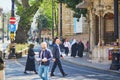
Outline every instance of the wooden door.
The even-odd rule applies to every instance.
[[[110,44],[115,41],[114,38],[114,15],[111,13],[107,13],[104,17],[104,38],[105,44]]]

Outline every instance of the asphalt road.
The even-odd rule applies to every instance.
[[[120,74],[115,73],[111,73],[106,71],[99,70],[92,68],[81,66],[80,66],[66,62],[63,62],[63,65],[64,69],[68,74],[68,79],[65,80],[68,80],[70,77],[70,80],[120,80]]]
[[[65,77],[62,77],[62,76],[59,70],[58,71],[58,67],[55,71],[55,76],[54,77],[50,77],[50,80],[120,80],[120,74],[107,72],[107,71],[98,70],[93,68],[86,67],[73,64],[68,62],[62,61],[63,66],[62,64],[64,71],[69,75]],[[20,60],[17,61],[24,66],[25,66],[25,58],[24,61],[20,59]],[[50,70],[52,65],[52,63],[50,66]],[[36,79],[30,79],[32,80],[36,80]],[[38,78],[37,80],[40,80]]]

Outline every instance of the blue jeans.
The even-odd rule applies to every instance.
[[[42,80],[49,80],[48,75],[49,70],[49,66],[40,65],[38,71],[38,73]]]

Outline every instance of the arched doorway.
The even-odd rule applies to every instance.
[[[114,15],[111,13],[107,13],[106,15],[105,13],[104,20],[104,40],[105,44],[110,44],[115,41],[114,38]]]

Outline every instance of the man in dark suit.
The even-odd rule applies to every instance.
[[[61,73],[62,73],[63,77],[68,75],[63,71],[63,70],[60,59],[61,57],[63,58],[63,56],[61,54],[60,48],[59,45],[61,43],[60,39],[56,39],[55,42],[55,44],[53,46],[53,51],[52,49],[53,53],[52,51],[53,55],[53,61],[54,61],[51,72],[50,76],[54,76],[54,73],[55,69],[57,66],[57,64],[59,68]]]

